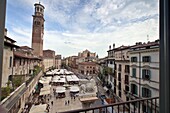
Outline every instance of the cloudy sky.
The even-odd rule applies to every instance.
[[[40,3],[45,6],[45,24],[44,45],[44,49],[51,49],[56,51],[56,54],[60,54],[66,57],[72,55],[76,55],[83,50],[88,49],[92,52],[96,52],[100,57],[106,56],[109,45],[113,45],[114,42],[117,47],[123,45],[132,45],[139,41],[146,42],[148,40],[153,41],[159,38],[158,25],[158,21],[159,16],[158,11],[158,0],[40,0]],[[6,26],[8,30],[8,36],[16,40],[18,45],[26,45],[31,47],[32,31],[32,16],[34,13],[34,3],[38,3],[39,0],[8,0],[7,3]]]

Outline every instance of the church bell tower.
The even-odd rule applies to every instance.
[[[39,3],[35,3],[34,5],[35,7],[35,11],[33,16],[33,20],[32,33],[32,48],[34,49],[33,51],[34,55],[39,56],[43,56],[43,43],[44,27],[44,20],[45,22],[44,17],[44,11],[45,7]]]

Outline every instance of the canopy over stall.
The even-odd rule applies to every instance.
[[[45,113],[46,109],[46,106],[48,105],[44,104],[39,104],[41,105],[32,106],[29,113]]]
[[[51,86],[49,85],[47,85],[42,88],[41,89],[40,93],[44,91],[50,91]]]
[[[79,87],[77,86],[71,86],[70,88],[70,92],[79,92]]]
[[[59,87],[56,87],[56,93],[65,93],[66,92],[66,88],[61,86],[57,86]]]
[[[50,94],[50,90],[44,90],[40,92],[40,97],[42,95],[46,95]]]
[[[69,84],[70,83],[78,83],[79,82],[79,78],[75,75],[70,75],[72,76],[68,75],[70,76],[66,76],[66,78]]]

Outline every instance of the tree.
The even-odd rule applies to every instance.
[[[9,96],[11,88],[10,90],[10,87],[6,86],[8,87],[2,87],[1,89],[2,95],[1,100],[2,100],[8,96]]]
[[[110,75],[113,73],[113,69],[109,67],[104,67],[103,70],[103,74],[107,76],[107,75],[111,74]]]
[[[17,88],[18,87],[24,82],[23,77],[20,76],[16,77],[16,75],[13,79],[13,81],[12,81],[14,85],[14,88]]]

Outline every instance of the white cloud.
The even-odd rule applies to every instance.
[[[147,41],[147,36],[148,34],[151,41],[158,39],[159,35],[158,30],[158,0],[91,0],[54,0],[43,0],[41,1],[45,8],[45,26],[44,45],[44,49],[53,49],[62,55],[67,56],[72,54],[76,54],[86,48],[92,51],[96,51],[99,55],[103,57],[107,54],[108,46],[114,43],[118,46],[123,45],[131,45],[138,41]],[[25,17],[24,14],[16,18],[16,21],[27,20],[25,24],[18,26],[13,22],[8,22],[8,26],[12,29],[9,34],[17,40],[18,44],[31,44],[31,27],[27,25],[31,23],[34,6],[32,5],[39,0],[17,0],[14,4],[10,1],[8,2],[15,7],[18,7],[24,11],[29,13],[30,17]],[[23,13],[21,11],[17,10],[18,12]],[[10,18],[10,15],[7,16]]]

